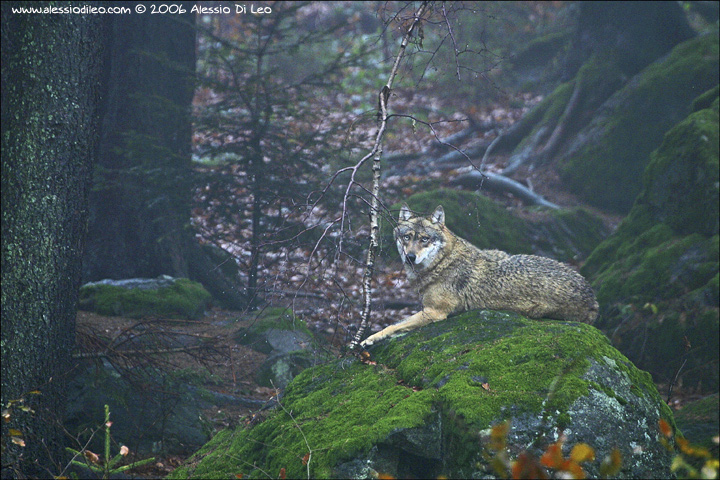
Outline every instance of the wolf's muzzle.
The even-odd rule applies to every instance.
[[[405,262],[411,265],[415,264],[416,256],[415,254],[409,253],[405,255]]]

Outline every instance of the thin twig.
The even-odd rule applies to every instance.
[[[289,412],[281,402],[279,392],[276,396],[277,403],[282,409],[291,419],[303,438],[308,452],[307,456],[307,460],[303,459],[305,463],[307,470],[307,478],[310,479],[310,465],[312,458],[312,453],[313,451],[302,429],[297,422],[290,411]],[[271,379],[271,385],[278,393],[280,390],[276,388],[274,384]]]
[[[355,182],[354,178],[358,168],[370,158],[373,158],[373,185],[370,210],[370,220],[371,230],[363,280],[363,307],[359,327],[350,345],[351,350],[357,349],[368,324],[371,308],[371,285],[375,261],[375,256],[378,244],[379,224],[378,216],[379,212],[379,190],[382,150],[382,141],[387,127],[388,117],[387,105],[392,91],[392,86],[398,71],[401,60],[404,56],[411,37],[415,29],[420,23],[430,2],[424,1],[414,15],[413,20],[404,35],[387,83],[380,92],[378,98],[380,123],[373,148],[353,169],[352,175],[346,191],[343,206],[344,210],[350,188]]]
[[[72,355],[72,358],[80,359],[113,357],[122,356],[157,354],[176,353],[184,353],[189,351],[202,349],[211,347],[211,345],[195,345],[197,346],[177,347],[173,348],[155,349],[122,350],[109,350],[98,352],[77,352]]]

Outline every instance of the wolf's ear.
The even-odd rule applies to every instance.
[[[412,214],[407,204],[405,203],[404,203],[401,208],[399,215],[399,220],[402,221],[408,221],[412,216]]]
[[[443,208],[441,205],[438,205],[431,216],[432,223],[438,223],[442,225],[444,225],[445,220],[445,216]]]

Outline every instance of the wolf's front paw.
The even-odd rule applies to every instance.
[[[360,345],[364,348],[366,348],[373,345],[373,344],[381,339],[378,335],[379,334],[373,334],[361,342]]]

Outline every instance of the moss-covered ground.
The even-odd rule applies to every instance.
[[[401,339],[379,344],[371,351],[375,363],[367,364],[354,359],[343,359],[305,370],[288,387],[281,401],[283,406],[261,423],[249,428],[228,429],[218,434],[184,466],[173,472],[171,478],[232,478],[243,473],[243,478],[274,477],[284,468],[288,478],[332,478],[337,464],[362,455],[397,431],[427,425],[439,412],[454,426],[444,434],[459,448],[472,448],[473,454],[456,453],[456,458],[477,457],[478,441],[462,442],[493,424],[515,416],[530,415],[542,418],[551,428],[566,424],[568,407],[577,399],[600,387],[595,382],[582,378],[593,360],[615,363],[633,382],[633,394],[647,397],[656,405],[663,405],[649,375],[636,369],[594,328],[584,324],[530,321],[510,312],[470,312],[412,332]],[[665,405],[660,413],[672,424],[672,415]],[[459,472],[460,466],[446,465],[445,473]]]

